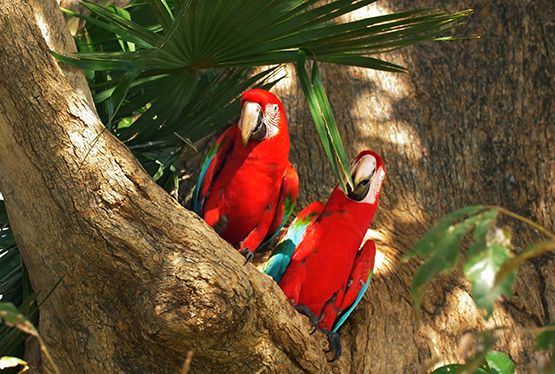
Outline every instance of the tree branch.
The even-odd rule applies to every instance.
[[[91,105],[90,94],[82,90],[84,78],[57,62],[49,53],[45,35],[65,35],[55,41],[49,39],[51,48],[61,48],[72,40],[54,1],[27,3],[21,0],[0,1],[0,177],[11,224],[34,287],[44,296],[63,274],[63,282],[41,309],[40,332],[62,372],[178,372],[190,350],[194,351],[193,372],[229,373],[234,372],[302,372],[317,373],[330,371],[321,346],[325,340],[322,335],[309,336],[309,323],[296,313],[274,282],[250,265],[243,266],[243,258],[197,216],[183,208],[154,183],[125,146],[106,131],[94,142],[104,128]]]

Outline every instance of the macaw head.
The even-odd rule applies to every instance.
[[[284,109],[280,101],[276,96],[269,92],[261,89],[251,89],[243,94],[241,101],[242,108],[241,115],[238,124],[243,145],[246,147],[249,141],[260,141],[271,138],[280,132],[286,132],[286,122]]]
[[[378,154],[370,150],[364,150],[354,159],[350,167],[350,171],[354,185],[353,189],[349,184],[348,189],[347,197],[352,200],[370,204],[376,204],[380,193],[383,180],[385,176],[385,171],[382,159]]]

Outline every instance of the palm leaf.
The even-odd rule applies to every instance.
[[[345,193],[354,188],[346,156],[338,130],[318,72],[316,60],[313,64],[312,69],[312,79],[309,78],[305,66],[307,54],[303,49],[298,52],[297,71],[301,85],[307,99],[308,105],[326,154],[331,163],[332,168]]]
[[[0,293],[2,302],[9,302],[14,304],[18,308],[19,312],[36,324],[38,318],[36,296],[31,287],[27,273],[15,242],[10,228],[6,211],[4,201],[0,199]],[[2,355],[17,356],[21,356],[23,351],[23,343],[27,335],[0,322],[0,351]]]
[[[85,0],[82,4],[92,12],[90,16],[71,14],[86,20],[86,38],[81,37],[80,52],[75,56],[56,56],[65,62],[95,73],[91,85],[98,111],[110,130],[131,148],[157,180],[165,185],[176,176],[167,171],[175,167],[176,158],[188,141],[194,142],[225,124],[240,112],[238,99],[243,91],[254,85],[266,85],[273,71],[267,71],[247,80],[249,69],[255,66],[274,65],[297,61],[300,48],[311,52],[304,58],[395,72],[405,71],[403,67],[369,56],[423,41],[440,39],[439,35],[459,24],[472,11],[464,11],[450,15],[428,9],[406,11],[344,23],[333,22],[339,17],[376,1],[372,0],[338,0],[320,5],[317,0],[271,0],[260,2],[229,0],[202,1],[198,0],[145,0],[133,1],[125,11],[104,8]],[[326,153],[339,180],[345,188],[350,178],[343,148],[322,86],[315,67],[311,84],[320,109],[325,107],[321,137]],[[142,113],[129,127],[131,119]]]

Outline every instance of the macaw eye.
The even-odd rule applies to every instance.
[[[375,173],[375,168],[371,173],[368,178],[363,179],[359,182],[357,184],[354,189],[354,190],[349,189],[348,192],[347,196],[351,199],[357,201],[362,201],[366,196],[367,195],[370,188],[370,181],[372,177],[373,177]]]
[[[250,140],[254,140],[259,141],[265,138],[266,134],[266,127],[264,123],[264,112],[260,111],[258,116],[257,123],[256,127],[251,135]]]

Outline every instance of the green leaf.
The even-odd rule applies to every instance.
[[[505,281],[506,278],[511,276],[516,270],[518,266],[527,260],[531,258],[539,256],[546,252],[550,251],[555,250],[555,239],[551,239],[527,247],[524,251],[503,264],[496,276],[495,285],[497,285]]]
[[[422,239],[418,241],[410,251],[400,261],[405,262],[410,258],[416,255],[423,257],[425,257],[436,250],[438,246],[442,244],[442,240],[447,236],[447,237],[451,236],[453,223],[458,219],[471,214],[475,214],[487,208],[479,205],[477,206],[471,206],[462,208],[452,213],[445,217],[429,231]]]
[[[353,189],[353,183],[350,174],[346,156],[342,144],[329,103],[325,94],[317,68],[316,61],[313,65],[312,81],[308,76],[305,66],[306,58],[306,52],[302,50],[298,51],[297,70],[300,82],[308,102],[309,109],[313,118],[318,133],[326,154],[338,181],[341,185],[343,190],[347,194],[347,182]]]
[[[121,8],[117,7],[113,5],[111,5],[106,8],[110,10],[120,16],[130,21],[131,19],[129,12]],[[135,50],[135,44],[131,42],[125,42],[118,34],[118,41],[122,50],[125,51],[134,52]]]
[[[324,122],[326,126],[327,133],[331,142],[332,148],[334,152],[334,156],[338,159],[338,163],[341,167],[341,171],[347,185],[350,185],[354,190],[354,185],[350,173],[349,166],[349,162],[345,153],[341,138],[328,100],[319,73],[316,61],[314,61],[312,68],[312,83],[321,114],[324,118]],[[348,192],[345,188],[344,193]]]
[[[492,374],[514,374],[515,370],[514,364],[508,355],[501,352],[495,351],[488,351],[486,356],[486,360],[490,369]]]
[[[50,51],[51,54],[61,61],[67,64],[86,70],[121,70],[125,71],[129,70],[133,70],[139,65],[135,60],[140,56],[136,53],[125,52],[109,53],[81,53],[79,59],[61,55],[53,51]]]
[[[88,16],[70,11],[71,10],[61,9],[68,15],[85,20],[90,24],[96,25],[107,30],[116,35],[123,40],[133,43],[141,47],[149,49],[153,47],[157,42],[154,38],[157,36],[153,33],[150,35],[146,35],[123,28],[113,23],[102,21],[93,17]],[[109,14],[110,10],[106,9],[104,14]],[[131,21],[125,20],[129,23]]]
[[[356,66],[373,69],[397,73],[403,73],[407,71],[407,69],[401,66],[385,61],[370,57],[362,56],[354,54],[347,54],[347,53],[340,56],[324,57],[320,57],[319,60],[324,62],[333,63],[351,66]]]
[[[553,350],[555,347],[555,321],[552,322],[545,326],[541,328],[540,333],[536,334],[536,339],[535,350]]]
[[[14,357],[4,356],[0,358],[0,370],[13,367],[20,365],[27,367],[27,362],[18,358]]]
[[[114,12],[108,9],[87,0],[81,0],[81,5],[82,5],[93,13],[103,18],[104,18],[112,32],[120,36],[126,40],[146,48],[154,47],[161,45],[163,38],[159,35],[136,23],[126,18],[126,16]],[[106,23],[97,22],[97,26],[106,27]],[[90,16],[86,21],[91,22]],[[131,37],[133,40],[127,40]],[[76,15],[75,16],[80,17],[80,15]]]
[[[423,239],[419,241],[403,259],[405,262],[410,256],[419,255],[427,259],[418,269],[415,274],[411,287],[411,292],[414,302],[414,309],[417,317],[420,307],[422,294],[428,281],[437,277],[441,272],[452,271],[456,265],[459,256],[461,241],[464,236],[476,225],[481,225],[488,224],[496,215],[496,210],[483,212],[484,207],[480,206],[474,206],[461,209],[447,216],[431,230],[426,235]],[[456,225],[455,220],[463,217],[469,214],[473,214]]]
[[[457,364],[451,364],[436,369],[430,374],[455,374],[459,372],[458,370],[460,370],[465,367],[463,366],[465,365]],[[487,371],[481,368],[476,368],[472,374],[492,374]]]
[[[495,279],[497,273],[504,263],[508,261],[511,256],[510,251],[510,235],[508,231],[495,228],[493,237],[486,241],[481,241],[478,243],[486,245],[479,251],[476,249],[469,255],[466,262],[463,267],[464,276],[471,281],[472,285],[471,293],[476,304],[479,309],[486,309],[486,319],[493,313],[493,304],[502,294],[509,298],[512,294],[511,286],[516,279],[516,272],[511,272],[500,284],[495,284]]]
[[[34,336],[38,336],[38,332],[30,321],[22,314],[18,310],[12,303],[0,303],[0,319],[3,319],[5,324],[9,326],[13,326],[17,328],[22,331]]]
[[[137,77],[140,69],[134,69],[136,70],[126,72],[115,88],[110,98],[109,108],[112,108],[111,113],[109,113],[109,120],[107,126],[111,131],[111,124],[115,116],[119,110],[123,103],[131,86]]]
[[[148,0],[150,6],[163,29],[165,33],[169,32],[169,31],[174,20],[174,18],[169,6],[165,0]]]

